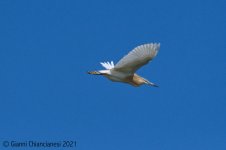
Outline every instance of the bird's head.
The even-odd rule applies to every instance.
[[[86,73],[90,74],[95,75],[102,75],[100,72],[96,71],[89,71]]]
[[[86,72],[89,74],[96,75],[106,75],[110,74],[110,71],[108,70],[100,70],[98,71],[90,71]]]

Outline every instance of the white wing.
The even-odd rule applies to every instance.
[[[135,48],[125,56],[115,65],[114,70],[115,70],[128,73],[128,74],[132,74],[136,72],[140,67],[146,64],[156,56],[158,51],[160,47],[160,43],[150,43],[152,44],[147,44],[141,45]]]
[[[114,64],[112,60],[111,63],[107,62],[101,62],[100,64],[105,68],[110,70],[110,69],[114,68]]]

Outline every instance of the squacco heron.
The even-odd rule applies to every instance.
[[[103,62],[99,63],[107,70],[91,71],[87,73],[89,74],[98,75],[102,75],[106,77],[110,80],[116,82],[121,82],[130,84],[137,87],[143,84],[152,85],[150,86],[158,87],[157,85],[151,82],[135,73],[139,68],[145,65],[150,61],[157,55],[158,51],[160,48],[160,43],[149,43],[151,44],[147,44],[141,45],[135,48],[125,56],[115,65],[114,65],[113,61],[109,62]]]

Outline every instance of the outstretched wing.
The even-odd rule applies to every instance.
[[[112,60],[111,63],[107,62],[103,62],[99,63],[106,69],[110,69],[109,70],[113,68],[114,68],[114,64]]]
[[[147,44],[141,45],[135,48],[125,56],[115,65],[114,70],[115,70],[128,73],[128,74],[132,74],[136,72],[140,67],[146,64],[156,56],[160,47],[160,43],[150,43],[152,44]]]

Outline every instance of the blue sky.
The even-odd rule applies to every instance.
[[[0,5],[0,103],[0,137],[1,143],[5,140],[37,140],[42,141],[77,140],[77,149],[82,150],[166,150],[226,150],[226,82],[225,78],[226,72],[225,65],[226,45],[225,41],[226,37],[226,2],[222,0],[215,1],[211,0],[193,0],[187,1],[175,0],[169,1],[163,0],[117,1],[109,0],[83,1],[79,0],[57,1],[50,0],[30,1],[26,0],[20,1],[13,1],[1,0]],[[161,42],[161,48],[155,60],[138,71],[139,74],[160,86],[159,88],[144,86],[136,88],[126,84],[114,83],[102,77],[87,75],[86,71],[102,69],[99,62],[112,60],[116,63],[124,55],[138,45],[152,42]]]

